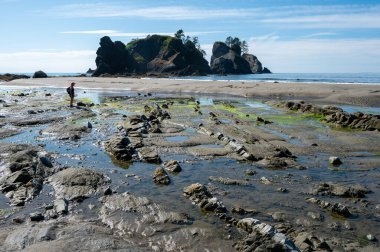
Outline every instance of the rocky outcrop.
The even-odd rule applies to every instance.
[[[207,187],[201,184],[197,183],[195,183],[183,189],[183,195],[191,200],[203,210],[218,213],[223,213],[227,211],[226,207],[223,204],[223,203],[216,198],[212,196]]]
[[[243,54],[241,57],[241,50],[235,46],[231,47],[231,48],[222,42],[215,42],[213,46],[212,52],[211,63],[210,62],[212,72],[215,74],[254,74],[263,72],[262,64],[257,58],[257,57],[251,54]]]
[[[29,79],[30,77],[26,75],[11,74],[7,73],[2,75],[0,73],[0,81],[6,81],[6,82],[18,79]]]
[[[211,72],[207,61],[203,58],[203,54],[196,48],[192,42],[183,43],[180,39],[168,36],[154,35],[145,38],[132,41],[125,46],[121,41],[113,42],[108,36],[101,38],[100,46],[97,52],[96,64],[97,68],[92,76],[99,76],[103,74],[135,74],[180,75],[203,75]]]
[[[380,131],[380,115],[368,114],[357,112],[352,114],[344,111],[340,108],[332,106],[324,106],[322,107],[304,103],[305,102],[297,102],[289,101],[277,104],[277,106],[282,107],[294,111],[299,111],[305,113],[310,113],[318,115],[323,117],[323,121],[327,123],[332,123],[337,126],[346,128],[359,129],[367,131]]]
[[[154,172],[153,176],[153,180],[156,184],[167,185],[170,183],[170,179],[166,171],[161,167],[157,167],[155,171]]]
[[[242,57],[249,63],[252,73],[262,73],[263,69],[261,62],[258,59],[255,55],[249,54],[243,54]]]
[[[306,202],[314,204],[325,210],[331,211],[332,214],[347,218],[351,216],[351,212],[349,211],[348,207],[340,203],[332,203],[322,200],[314,198],[306,198]]]
[[[93,76],[99,76],[102,74],[122,74],[131,73],[136,70],[136,63],[134,59],[128,52],[125,46],[126,45],[119,41],[114,42],[107,36],[100,38],[100,46],[96,52],[97,56],[95,61],[96,63],[97,69],[93,72]]]
[[[10,200],[11,205],[18,206],[23,206],[25,202],[32,199],[38,195],[42,188],[44,178],[54,173],[55,171],[52,164],[46,155],[46,153],[36,147],[27,145],[19,145],[0,143],[0,163],[2,167],[0,174],[0,191],[6,195]]]
[[[32,78],[46,78],[48,77],[46,73],[40,70],[38,71],[37,71],[33,74]]]
[[[321,183],[314,186],[313,187],[310,193],[310,194],[315,195],[320,195],[324,196],[326,195],[331,196],[335,196],[347,198],[364,198],[366,193],[367,194],[371,191],[365,187],[360,185],[348,186],[333,183],[329,182],[324,182],[326,183]]]
[[[109,183],[110,179],[104,175],[100,173],[90,169],[80,168],[69,168],[55,174],[49,178],[49,181],[54,188],[55,192],[56,198],[64,198],[68,200],[82,200],[88,197],[93,194],[97,193],[103,190],[103,187]]]

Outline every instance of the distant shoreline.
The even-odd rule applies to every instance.
[[[281,100],[301,100],[312,101],[324,104],[347,104],[374,107],[380,107],[380,85],[340,84],[321,84],[315,83],[311,84],[305,83],[274,83],[255,81],[250,82],[238,81],[214,81],[182,80],[163,78],[130,78],[120,77],[116,78],[98,77],[57,77],[55,78],[33,79],[20,79],[1,84],[1,86],[6,86],[18,88],[64,88],[68,86],[70,82],[76,82],[77,89],[96,89],[102,91],[132,91],[144,93],[153,92],[159,93],[196,94],[207,94],[228,95],[270,100],[274,99]]]

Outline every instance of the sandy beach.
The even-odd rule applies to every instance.
[[[299,99],[315,102],[329,104],[347,104],[363,106],[371,106],[376,107],[380,106],[380,85],[330,84],[290,83],[277,83],[242,81],[209,81],[151,78],[105,78],[83,77],[56,77],[58,78],[35,79],[20,79],[5,83],[2,85],[21,87],[41,87],[64,88],[68,86],[70,82],[76,82],[76,88],[81,89],[118,90],[124,90],[146,92],[185,93],[220,94],[235,96],[254,97],[264,99],[278,99],[282,100]]]

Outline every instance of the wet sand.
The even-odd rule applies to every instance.
[[[347,104],[365,106],[380,107],[380,85],[331,84],[301,83],[274,83],[250,81],[207,81],[175,79],[145,78],[124,78],[126,77],[112,78],[76,77],[56,77],[58,78],[35,79],[21,79],[2,84],[5,85],[19,87],[44,87],[65,88],[72,82],[76,82],[77,89],[95,89],[111,91],[114,90],[125,90],[145,92],[184,93],[222,94],[267,99],[277,99],[281,100],[296,99],[306,100],[312,102],[335,104]]]

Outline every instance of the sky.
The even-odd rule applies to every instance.
[[[349,73],[380,72],[380,0],[287,0],[191,0],[183,1],[163,0],[159,1],[135,0],[126,1],[68,0],[55,1],[39,0],[0,0],[0,29],[2,33],[0,41],[0,73],[9,72],[13,73],[32,72],[40,70],[50,73],[83,73],[89,68],[96,68],[95,59],[100,37],[107,35],[113,40],[119,40],[126,44],[133,38],[142,38],[150,34],[163,34],[172,35],[179,29],[183,29],[186,35],[198,37],[202,47],[207,53],[206,60],[211,57],[212,46],[215,41],[223,41],[229,36],[237,37],[248,42],[249,52],[257,56],[264,66],[277,73]]]

